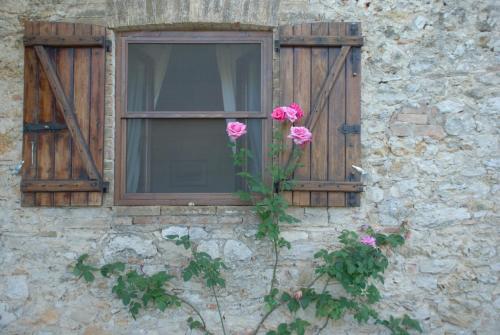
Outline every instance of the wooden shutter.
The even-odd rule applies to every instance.
[[[23,206],[97,206],[102,204],[102,194],[108,185],[103,180],[104,103],[106,31],[104,27],[86,24],[35,22],[26,22],[25,27],[24,45],[25,43],[23,142],[23,158],[24,162],[21,186]]]
[[[276,46],[280,53],[280,81],[281,93],[280,100],[282,105],[287,105],[293,102],[300,104],[304,110],[305,116],[301,124],[312,130],[314,140],[306,148],[300,162],[303,166],[295,172],[294,178],[297,182],[292,191],[283,193],[290,202],[298,206],[319,206],[346,207],[359,206],[362,187],[359,174],[353,169],[352,165],[360,166],[360,53],[363,40],[359,23],[339,23],[319,22],[280,27],[279,36]],[[291,146],[281,159],[283,165],[290,164]]]

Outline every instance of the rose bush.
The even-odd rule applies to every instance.
[[[252,202],[259,221],[256,238],[269,240],[274,258],[272,277],[269,284],[269,293],[264,297],[265,309],[262,317],[252,334],[257,335],[270,315],[280,308],[287,308],[290,320],[279,324],[276,329],[267,331],[266,335],[304,335],[317,320],[304,320],[297,316],[298,311],[314,307],[316,319],[322,320],[322,324],[316,328],[315,335],[320,334],[331,321],[339,320],[349,313],[361,324],[369,322],[386,327],[394,335],[408,335],[411,330],[422,332],[419,323],[408,316],[383,318],[374,308],[382,296],[374,283],[383,281],[382,275],[388,266],[388,259],[382,251],[402,245],[406,231],[403,226],[400,233],[387,235],[377,232],[365,225],[361,226],[364,234],[360,237],[355,231],[343,231],[339,237],[340,247],[336,250],[322,249],[315,253],[311,268],[313,279],[309,284],[298,289],[292,284],[277,282],[276,276],[281,248],[291,248],[291,243],[281,236],[281,224],[295,224],[300,221],[287,213],[288,203],[279,192],[292,190],[292,178],[301,153],[312,138],[311,132],[305,127],[291,125],[303,117],[302,109],[296,104],[274,108],[271,117],[281,124],[274,128],[273,142],[268,149],[275,163],[288,147],[281,128],[290,126],[289,138],[295,143],[291,153],[288,166],[284,167],[274,165],[270,167],[271,185],[264,183],[261,178],[244,171],[237,173],[247,181],[247,189],[238,193],[243,200]],[[99,268],[85,263],[89,255],[81,255],[73,267],[73,274],[90,282],[94,280],[94,273],[98,271],[105,277],[117,276],[116,283],[111,290],[128,308],[135,319],[140,310],[152,306],[162,311],[184,305],[191,309],[193,313],[187,320],[188,329],[201,331],[206,335],[214,335],[197,306],[177,294],[171,280],[175,277],[163,271],[150,275],[136,271],[133,265],[126,265],[120,262],[107,264]],[[182,271],[182,280],[187,281],[195,279],[202,282],[210,291],[215,301],[219,315],[221,332],[226,335],[225,321],[218,298],[218,291],[225,288],[224,271],[228,270],[222,260],[196,250],[188,235],[183,236],[169,235],[168,239],[190,251],[187,265]],[[229,122],[226,129],[228,135],[235,166],[242,167],[253,156],[236,141],[246,133],[246,125],[238,122]],[[335,286],[333,282],[340,284],[342,291]],[[291,121],[289,126],[285,120]]]

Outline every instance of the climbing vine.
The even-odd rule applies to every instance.
[[[272,277],[270,281],[268,294],[264,298],[264,314],[252,334],[257,335],[269,317],[280,308],[288,310],[290,321],[279,324],[276,329],[267,331],[266,335],[303,335],[310,330],[317,329],[315,334],[319,334],[333,321],[341,319],[350,313],[359,324],[371,322],[385,327],[394,335],[408,335],[411,331],[422,332],[419,322],[407,316],[383,318],[376,309],[381,296],[376,284],[384,281],[383,275],[389,264],[385,251],[404,245],[404,227],[397,233],[386,235],[367,227],[361,235],[353,231],[343,231],[339,237],[340,247],[333,250],[321,249],[314,254],[313,280],[307,285],[293,292],[279,289],[276,274],[280,258],[280,251],[284,248],[291,248],[291,243],[281,236],[281,225],[286,224],[296,224],[300,221],[287,213],[288,203],[281,193],[293,187],[293,173],[300,165],[300,157],[305,145],[312,140],[312,134],[307,128],[294,126],[295,122],[302,118],[303,112],[297,104],[274,109],[272,116],[277,124],[273,131],[273,141],[267,152],[274,163],[269,170],[272,181],[270,185],[244,169],[253,154],[239,145],[238,139],[246,134],[246,125],[238,122],[229,122],[226,131],[230,139],[229,144],[233,157],[234,165],[241,171],[237,174],[246,181],[247,188],[238,192],[241,199],[252,203],[259,222],[256,238],[270,241],[274,258]],[[217,307],[220,323],[220,330],[209,330],[202,314],[196,306],[176,293],[172,280],[176,277],[166,271],[161,271],[151,275],[143,273],[141,269],[119,262],[107,264],[99,268],[88,263],[88,254],[81,255],[73,266],[73,273],[87,282],[93,282],[98,271],[103,277],[116,279],[111,291],[124,305],[135,320],[142,309],[154,308],[163,311],[169,308],[179,308],[183,305],[192,311],[186,321],[189,329],[201,331],[204,335],[228,334],[219,300],[220,291],[225,289],[224,271],[229,270],[221,258],[213,258],[207,253],[199,252],[188,236],[168,235],[167,239],[190,252],[187,264],[182,271],[182,281],[198,280],[209,290]],[[294,142],[285,166],[276,163],[289,146],[283,134],[291,123],[287,138]],[[315,320],[304,320],[297,316],[299,310],[314,309]],[[341,284],[343,291],[333,289],[333,283]],[[316,328],[311,327],[318,322]],[[322,288],[317,290],[319,283]]]

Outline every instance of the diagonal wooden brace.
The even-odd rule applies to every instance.
[[[86,171],[90,179],[102,181],[100,174],[93,159],[88,145],[83,136],[72,104],[65,94],[59,77],[57,74],[56,69],[45,48],[45,47],[37,45],[34,48],[41,65],[47,77],[48,81],[57,103],[61,110],[71,136],[74,142],[76,149],[80,155]]]
[[[327,101],[328,97],[334,86],[340,74],[345,63],[347,57],[352,46],[342,46],[340,53],[335,62],[331,67],[325,79],[322,84],[318,94],[315,99],[313,106],[305,122],[305,127],[312,131],[318,119],[320,114],[324,107]],[[295,164],[292,153],[290,154],[286,163],[285,168],[286,170],[291,164]]]

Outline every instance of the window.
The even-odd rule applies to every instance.
[[[186,205],[191,202],[198,205],[219,204],[242,204],[234,192],[245,187],[233,164],[225,130],[227,122],[235,120],[248,124],[248,134],[241,143],[255,154],[242,169],[256,175],[263,175],[266,164],[265,149],[269,140],[271,130],[268,115],[271,109],[272,53],[272,32],[151,32],[147,33],[124,33],[117,38],[117,144],[116,204],[163,204]]]
[[[363,43],[360,24],[353,22],[320,22],[283,25],[274,31],[276,58],[279,63],[279,76],[272,78],[272,32],[129,32],[115,34],[116,64],[106,64],[107,41],[106,27],[86,24],[27,21],[25,25],[23,139],[23,158],[21,186],[22,206],[72,207],[100,206],[110,185],[104,176],[104,146],[114,138],[104,138],[104,125],[115,128],[115,157],[114,196],[116,205],[242,204],[233,192],[246,186],[236,175],[241,170],[270,177],[262,173],[268,165],[265,149],[271,138],[271,83],[273,79],[280,106],[295,102],[302,106],[304,117],[298,124],[308,127],[313,132],[313,142],[307,146],[293,178],[298,182],[282,195],[294,206],[359,207],[363,184],[355,167],[361,166],[361,51]],[[247,122],[249,132],[239,142],[257,155],[240,170],[233,167],[225,133],[226,123],[233,120]],[[105,118],[105,85],[106,71],[116,72],[115,91],[115,125]],[[285,163],[291,150],[289,145],[279,162]]]

